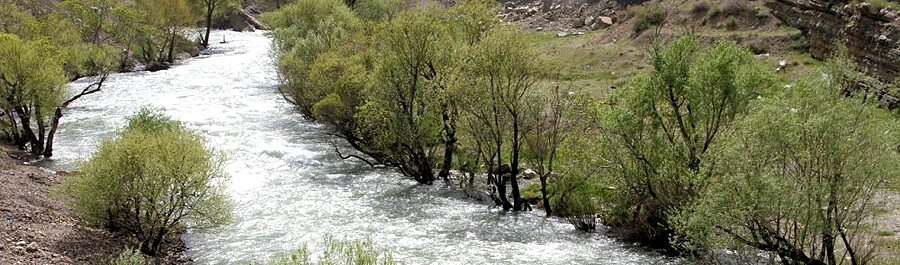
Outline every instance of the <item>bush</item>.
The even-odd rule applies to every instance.
[[[118,257],[109,261],[108,265],[141,265],[145,264],[145,258],[137,249],[127,248],[121,252]]]
[[[226,222],[230,216],[231,209],[222,189],[225,176],[221,171],[223,158],[205,147],[203,139],[195,133],[183,127],[181,123],[150,109],[145,108],[128,119],[128,125],[120,131],[115,139],[103,141],[90,160],[78,164],[80,173],[78,177],[67,180],[61,188],[71,196],[69,204],[91,224],[135,235],[142,244],[141,251],[152,256],[159,250],[164,239],[171,234],[188,229],[200,229],[216,227]]]
[[[666,20],[667,12],[664,6],[660,4],[650,4],[646,5],[638,6],[632,8],[630,12],[633,19],[632,29],[635,34],[640,33],[652,27],[662,26]]]
[[[722,42],[703,49],[692,36],[683,36],[664,46],[655,47],[651,55],[652,71],[638,75],[610,98],[610,107],[602,109],[600,117],[601,134],[598,163],[606,166],[600,173],[603,181],[616,188],[603,206],[610,209],[605,215],[604,221],[614,228],[620,229],[624,238],[662,247],[669,247],[669,237],[674,231],[668,220],[672,211],[688,205],[705,184],[705,174],[699,174],[699,168],[715,158],[706,154],[710,145],[716,142],[721,132],[727,130],[734,118],[745,111],[751,99],[772,85],[774,78],[770,72],[756,63],[751,52],[730,42]]]
[[[900,175],[896,165],[900,159],[895,149],[899,141],[896,121],[877,117],[874,108],[830,92],[836,84],[816,79],[799,83],[782,95],[758,100],[749,115],[735,122],[735,129],[712,148],[718,163],[710,163],[705,171],[712,175],[709,188],[688,208],[675,218],[680,235],[706,249],[741,249],[766,252],[773,259],[778,256],[786,264],[837,264],[846,258],[851,264],[864,264],[871,259],[872,249],[869,229],[877,202],[874,196],[884,185],[885,178]]]
[[[268,261],[266,265],[309,265],[313,264],[328,265],[393,265],[395,262],[389,249],[379,249],[375,247],[371,240],[339,240],[330,235],[325,235],[324,240],[325,248],[318,257],[318,263],[310,262],[310,250],[305,244],[297,249],[293,250],[286,254]]]

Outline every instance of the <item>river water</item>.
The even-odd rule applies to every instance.
[[[358,161],[339,159],[331,144],[337,140],[327,135],[327,128],[304,120],[276,93],[277,77],[269,52],[270,40],[264,33],[243,33],[216,31],[211,39],[220,40],[224,34],[229,43],[213,45],[210,54],[188,60],[166,71],[114,74],[101,92],[85,97],[74,103],[66,113],[57,136],[55,155],[47,166],[56,169],[72,169],[78,161],[89,157],[101,139],[108,139],[125,124],[125,117],[134,113],[142,106],[156,107],[206,137],[209,145],[227,154],[226,170],[230,176],[227,190],[234,204],[234,222],[215,231],[191,232],[183,237],[189,249],[186,254],[200,264],[236,264],[264,260],[305,243],[314,251],[321,249],[323,235],[352,239],[371,238],[377,245],[390,248],[396,259],[412,264],[667,264],[673,261],[655,253],[626,245],[600,235],[580,233],[563,220],[543,217],[541,212],[505,213],[489,204],[473,201],[450,186],[440,183],[430,186],[418,185],[391,170],[370,168]],[[86,83],[77,81],[69,85],[73,90],[82,88]]]

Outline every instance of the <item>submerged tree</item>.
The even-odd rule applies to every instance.
[[[778,258],[785,264],[866,264],[872,257],[872,246],[865,232],[877,205],[875,196],[886,178],[900,174],[896,165],[900,160],[896,145],[900,142],[897,122],[877,118],[874,108],[830,92],[841,88],[837,82],[801,81],[788,91],[757,101],[750,115],[737,121],[734,130],[714,146],[717,160],[704,166],[713,177],[708,188],[693,205],[682,212],[678,218],[679,232],[693,243],[710,248],[746,249],[764,251]]]
[[[683,36],[664,46],[656,45],[651,54],[652,71],[638,76],[611,98],[612,107],[602,110],[603,137],[600,150],[605,170],[600,172],[604,179],[617,188],[606,202],[612,209],[603,220],[621,231],[627,239],[641,241],[658,246],[669,246],[669,237],[673,231],[669,218],[671,213],[689,204],[704,187],[706,176],[698,172],[708,158],[707,151],[738,114],[745,111],[750,100],[773,82],[771,76],[755,63],[751,52],[732,43],[723,42],[701,50],[692,36]]]
[[[471,60],[467,64],[465,75],[472,80],[465,86],[471,86],[471,90],[467,91],[472,99],[467,107],[489,134],[472,135],[478,137],[488,136],[490,138],[479,140],[494,149],[487,151],[493,154],[484,157],[489,166],[488,172],[495,177],[495,184],[498,189],[501,202],[505,209],[525,210],[519,191],[517,178],[520,171],[520,159],[526,128],[526,97],[533,93],[538,76],[539,70],[535,54],[522,40],[520,32],[511,27],[500,27],[489,30],[472,48]],[[510,182],[513,203],[509,204],[505,197],[506,182]],[[494,170],[492,164],[504,169],[504,160],[507,156],[509,160],[508,170]],[[509,155],[504,155],[506,143],[508,146]]]

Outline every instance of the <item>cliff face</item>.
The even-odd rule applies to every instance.
[[[848,0],[770,0],[766,3],[772,10],[772,14],[788,25],[803,30],[809,39],[810,51],[814,58],[823,59],[828,56],[834,43],[838,42],[845,44],[851,56],[870,73],[880,80],[869,84],[860,84],[864,90],[870,92],[881,105],[889,109],[900,108],[900,95],[894,90],[893,95],[888,87],[890,82],[900,82],[900,10],[878,7],[869,3],[852,3]]]
[[[883,81],[891,82],[900,77],[900,10],[877,7],[869,3],[862,3],[854,4],[847,0],[769,0],[766,5],[772,9],[772,14],[788,25],[802,30],[808,34],[811,55],[815,58],[823,59],[829,54],[831,45],[838,41],[846,45],[850,53],[856,60],[860,64]]]

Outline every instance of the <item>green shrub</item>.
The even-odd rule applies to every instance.
[[[851,264],[867,264],[873,250],[866,224],[871,224],[877,202],[874,196],[884,187],[884,179],[900,174],[896,166],[900,159],[895,149],[899,141],[896,120],[879,118],[872,107],[830,92],[836,84],[814,77],[796,84],[786,92],[757,100],[749,114],[735,122],[734,129],[711,148],[717,163],[708,163],[705,171],[711,175],[710,185],[693,204],[675,218],[680,235],[706,249],[743,249],[766,252],[772,257],[779,257],[787,264],[836,264],[845,259]]]
[[[83,216],[85,220],[92,224],[135,235],[142,244],[141,251],[151,255],[156,254],[166,236],[187,229],[200,229],[216,227],[229,220],[231,209],[223,191],[225,176],[221,169],[223,160],[221,156],[206,148],[202,137],[183,127],[181,123],[159,113],[145,108],[128,119],[128,125],[118,133],[116,138],[102,142],[90,160],[78,164],[79,176],[67,180],[61,188],[70,195],[69,205]]]
[[[137,249],[127,248],[121,252],[118,257],[109,261],[108,265],[141,265],[145,264],[145,258]]]
[[[311,254],[309,249],[305,244],[298,248],[290,251],[286,254],[272,259],[265,263],[268,265],[309,265],[313,264],[326,265],[391,265],[396,264],[389,249],[380,249],[375,247],[371,240],[339,240],[330,235],[325,235],[324,240],[325,249],[319,254],[317,263],[310,261]]]
[[[705,175],[699,172],[702,165],[715,162],[715,157],[706,154],[710,145],[716,142],[721,132],[726,131],[735,117],[747,110],[750,100],[772,86],[774,78],[770,72],[756,63],[750,51],[731,42],[722,42],[705,48],[698,45],[695,37],[682,36],[666,45],[654,47],[651,53],[652,70],[636,76],[622,89],[617,90],[609,99],[609,106],[600,111],[600,133],[598,163],[606,166],[599,174],[603,181],[616,188],[603,204],[610,209],[603,218],[612,227],[621,229],[624,238],[668,248],[673,229],[668,220],[673,210],[689,205],[698,192],[705,186]]]
[[[633,20],[632,29],[633,33],[640,33],[653,27],[662,26],[665,22],[667,14],[667,11],[663,5],[659,4],[649,4],[645,5],[637,6],[629,10]]]

